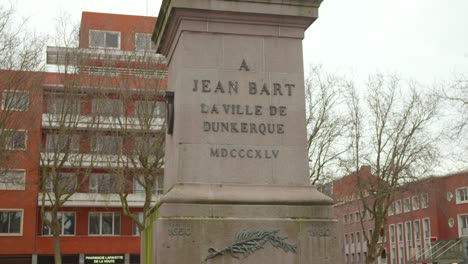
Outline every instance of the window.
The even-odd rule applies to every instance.
[[[22,233],[23,210],[0,209],[0,235],[21,235]]]
[[[347,223],[348,221],[348,215],[344,215],[344,223]]]
[[[345,244],[347,245],[349,241],[348,240],[348,236],[349,235],[345,234]]]
[[[388,208],[388,215],[390,216],[394,215],[394,202],[392,202]]]
[[[349,213],[349,218],[351,223],[354,222],[354,218],[352,212],[350,215]]]
[[[123,103],[121,100],[115,99],[108,99],[96,98],[92,100],[92,113],[100,116],[121,116],[123,112]]]
[[[57,214],[58,220],[60,224],[60,235],[75,235],[75,226],[76,216],[75,212],[58,212]],[[45,236],[52,235],[52,231],[51,230],[47,225],[43,223],[43,235]],[[46,212],[45,215],[46,219],[51,220],[52,217],[51,212]]]
[[[120,213],[114,212],[89,212],[89,235],[120,235]]]
[[[468,203],[468,187],[463,187],[465,188],[460,188],[456,190],[456,199],[457,203]]]
[[[360,217],[360,213],[359,212],[355,212],[355,216],[356,222],[358,222],[362,219]]]
[[[426,219],[423,219],[423,231],[424,237],[425,239],[429,239],[430,237],[430,221],[427,217]]]
[[[118,191],[118,183],[117,178],[115,175],[109,174],[94,174],[94,173],[90,175],[89,192],[92,193],[117,193]]]
[[[56,187],[59,188],[59,192],[62,193],[72,193],[76,192],[77,186],[77,175],[74,173],[62,173],[63,172],[54,175],[51,173],[46,179],[45,187],[47,192],[54,192],[53,179],[55,175],[58,177],[58,183]]]
[[[25,170],[16,170],[2,169],[0,173],[0,190],[25,190]]]
[[[421,208],[428,208],[429,204],[428,194],[427,193],[423,193],[422,195],[421,193]]]
[[[47,134],[46,137],[46,152],[51,153],[78,153],[79,151],[79,142],[80,138],[79,135],[72,135],[64,134],[60,135],[56,134]]]
[[[122,148],[122,138],[117,136],[96,136],[92,141],[92,151],[95,153],[107,155],[116,155],[120,153]]]
[[[356,232],[356,242],[359,243],[361,242],[361,239],[360,232]]]
[[[389,228],[390,237],[390,241],[391,243],[395,243],[395,227],[394,225],[390,225]]]
[[[27,111],[29,106],[29,94],[28,92],[20,91],[3,91],[2,96],[2,110],[11,111]]]
[[[154,137],[150,135],[148,135],[144,137],[136,137],[135,140],[135,145],[134,154],[143,158],[145,158],[153,156],[160,156],[161,151],[163,151],[163,146],[164,142],[160,142],[164,140],[164,138],[157,135]]]
[[[156,50],[156,47],[154,43],[152,42],[151,37],[153,35],[149,34],[141,33],[136,33],[135,36],[135,50]]]
[[[352,233],[351,232],[350,237],[351,244],[354,244],[354,234]]]
[[[397,232],[398,242],[402,242],[403,240],[403,226],[400,222],[397,226]]]
[[[406,222],[405,224],[406,238],[407,244],[412,241],[412,229],[411,222]]]
[[[399,257],[399,264],[403,264],[405,263],[404,260],[404,251],[403,246],[400,246],[399,249],[399,253],[398,251]]]
[[[4,130],[0,132],[1,133],[5,143],[5,148],[9,150],[24,150],[26,149],[27,135],[27,131],[23,130]]]
[[[391,260],[391,264],[396,264],[396,248],[392,247],[391,250],[391,254],[390,256]]]
[[[47,109],[48,113],[53,114],[61,114],[65,116],[69,116],[78,115],[80,114],[80,99],[78,98],[72,97],[72,95],[69,95],[70,98],[66,98],[54,96],[49,96],[47,100]]]
[[[459,224],[460,232],[461,236],[468,237],[468,215],[460,215],[459,218]]]
[[[135,177],[134,178],[134,185],[133,183],[134,188],[133,192],[136,193],[145,193],[144,182],[144,176],[140,176],[139,178]],[[164,194],[163,193],[163,176],[156,176],[156,178],[154,182],[153,190],[153,194],[158,195]],[[140,183],[140,182],[144,184],[143,185],[141,184]]]
[[[153,101],[136,101],[135,104],[135,116],[138,117],[141,121],[141,119],[150,118],[158,118],[156,117],[163,118],[165,115],[165,106],[163,102]]]
[[[420,240],[421,238],[420,222],[419,220],[415,220],[414,223],[414,236],[416,241]]]
[[[419,204],[419,197],[417,196],[413,196],[412,199],[412,205],[413,211],[414,211],[418,210],[420,205]]]
[[[120,32],[101,31],[91,30],[89,32],[89,46],[92,48],[105,48],[120,49]]]
[[[133,229],[132,234],[135,235],[140,235],[138,224],[134,221],[133,222],[133,226],[132,231]],[[138,219],[142,224],[144,219],[144,214],[143,212],[139,212],[137,213],[136,213],[138,217]]]
[[[404,201],[404,212],[409,212],[411,211],[411,207],[410,198],[405,198]]]
[[[395,206],[395,214],[399,214],[402,213],[402,204],[401,200],[397,200],[399,201],[396,201]]]

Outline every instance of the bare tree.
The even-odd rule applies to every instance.
[[[38,71],[43,67],[42,54],[45,38],[38,35],[27,29],[27,20],[21,20],[16,17],[15,5],[2,3],[0,6],[0,94],[1,98],[0,121],[0,162],[2,165],[0,171],[1,176],[5,176],[11,154],[8,150],[25,147],[20,145],[26,141],[27,133],[21,133],[16,130],[25,117],[27,112],[34,108],[38,104],[37,99],[35,85],[41,82],[42,75]],[[0,182],[9,180],[2,177]]]
[[[123,106],[133,105],[133,112],[127,106],[115,116],[114,124],[118,124],[113,132],[122,138],[124,143],[119,160],[119,167],[115,172],[119,179],[119,196],[121,201],[123,215],[131,218],[135,223],[140,234],[148,224],[149,214],[158,194],[162,194],[164,158],[165,126],[165,106],[162,101],[166,71],[162,57],[153,52],[146,50],[144,51],[136,51],[127,58],[127,68],[131,68],[133,72],[128,74],[121,74],[119,80],[119,87],[113,96],[122,102]],[[142,209],[135,210],[129,203],[129,194],[139,195],[143,201]]]
[[[371,234],[363,232],[367,245],[367,256],[366,263],[374,263],[384,249],[379,246],[379,239],[384,235],[388,210],[394,199],[395,193],[401,190],[407,183],[417,180],[431,172],[437,158],[437,134],[432,125],[438,114],[439,100],[435,97],[427,94],[415,83],[409,82],[405,85],[397,76],[385,76],[380,73],[369,77],[365,90],[366,96],[360,97],[353,84],[349,82],[349,94],[350,120],[352,120],[352,129],[350,135],[352,150],[349,163],[357,175],[356,191],[360,200],[365,214],[370,214],[376,231]],[[359,174],[359,168],[363,165],[370,165],[372,169],[372,176]],[[363,227],[364,217],[364,213],[361,217],[361,223]]]
[[[55,78],[55,82],[50,84],[44,84],[42,88],[46,111],[42,118],[43,135],[45,143],[41,151],[39,169],[41,179],[40,184],[40,211],[42,222],[42,233],[53,236],[54,263],[62,264],[61,253],[60,236],[73,231],[74,225],[74,217],[68,213],[61,211],[66,203],[78,192],[83,188],[96,164],[99,164],[97,153],[83,151],[81,142],[86,141],[90,135],[99,129],[99,119],[89,115],[82,115],[80,106],[81,100],[93,92],[88,88],[91,83],[92,77],[81,71],[80,63],[89,60],[89,54],[75,48],[78,36],[76,28],[66,14],[61,14],[56,20],[57,39],[55,44],[65,46],[58,48],[48,48],[47,53],[48,63],[55,63],[59,66],[54,73],[48,73]],[[93,86],[99,86],[100,80],[94,80]]]
[[[449,130],[446,134],[448,137],[447,143],[450,147],[449,155],[454,163],[455,161],[455,166],[461,165],[461,169],[466,169],[468,153],[468,143],[465,141],[468,136],[468,80],[465,74],[455,74],[453,80],[444,84],[444,89],[439,89],[439,97],[443,99],[447,111],[445,114],[447,121],[447,126]]]
[[[326,73],[322,66],[313,66],[306,81],[306,107],[308,135],[307,147],[309,155],[310,177],[311,184],[322,184],[330,180],[333,175],[336,175],[342,156],[349,148],[345,143],[347,127],[352,123],[346,118],[343,97],[343,89],[345,86],[345,79],[335,74]]]

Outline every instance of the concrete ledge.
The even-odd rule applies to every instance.
[[[224,184],[209,184],[187,183],[178,183],[173,187],[162,197],[159,204],[170,203],[220,204],[238,204],[261,205],[333,205],[333,200],[318,191],[313,187],[309,186],[268,186],[246,185]]]
[[[208,204],[162,204],[158,210],[158,218],[165,218],[177,217],[224,218],[249,219],[273,219],[325,219],[327,220],[334,219],[333,207],[320,205],[310,205],[306,206],[296,205],[240,205]]]

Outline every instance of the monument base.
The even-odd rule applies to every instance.
[[[311,199],[309,205],[279,204],[235,204],[234,199],[230,198],[233,203],[220,205],[216,189],[237,188],[241,186],[231,186],[213,185],[211,195],[214,203],[162,203],[158,209],[153,231],[153,263],[175,264],[188,263],[229,264],[233,263],[252,264],[266,263],[271,264],[311,264],[338,263],[339,249],[337,235],[338,222],[334,220],[332,206],[327,203],[323,204],[318,204]],[[296,197],[298,192],[295,187],[282,186],[283,192],[296,190]],[[166,197],[176,200],[170,191]],[[314,191],[314,187],[308,187],[309,190]],[[307,204],[303,199],[300,203]]]

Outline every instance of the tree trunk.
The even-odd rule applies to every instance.
[[[61,258],[61,253],[60,240],[60,236],[54,234],[53,238],[54,242],[54,263],[56,264],[60,264],[62,263]]]
[[[51,228],[53,235],[53,239],[54,259],[54,263],[56,264],[60,264],[62,263],[61,258],[61,253],[60,238],[61,224],[58,219],[57,214],[57,212],[53,211],[52,214],[52,228]]]

